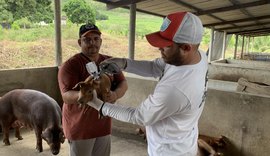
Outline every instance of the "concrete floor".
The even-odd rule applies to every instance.
[[[135,134],[135,129],[137,128],[133,125],[129,125],[123,124],[119,122],[114,121],[114,125],[112,135],[112,141],[111,156],[147,156],[147,145],[144,141],[142,137]],[[42,153],[38,153],[35,149],[36,144],[36,140],[35,136],[34,131],[32,131],[23,129],[22,128],[21,133],[23,140],[18,140],[14,136],[13,130],[10,135],[10,139],[11,145],[6,147],[2,141],[2,135],[0,132],[0,139],[1,141],[0,146],[0,156],[45,156],[52,155],[50,152],[49,147],[45,141],[43,141],[43,147],[44,151]],[[60,152],[57,156],[68,156],[69,152],[67,140],[66,140],[64,144],[62,144]]]

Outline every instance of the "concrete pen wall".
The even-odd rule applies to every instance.
[[[228,155],[268,156],[270,152],[269,143],[270,145],[270,137],[268,133],[270,128],[270,96],[266,96],[239,92],[234,91],[233,87],[237,85],[232,82],[216,80],[209,80],[208,92],[205,105],[205,109],[199,122],[200,133],[212,136],[218,137],[222,135],[226,136],[230,141],[234,148],[232,148]],[[62,101],[58,86],[57,77],[58,67],[45,67],[41,68],[18,69],[12,70],[0,70],[0,92],[1,96],[6,92],[16,88],[24,88],[35,89],[46,93],[55,99],[62,105]],[[157,82],[157,79],[147,79],[131,75],[126,75],[129,88],[124,97],[117,101],[117,104],[133,107],[137,107],[148,95],[152,93]],[[121,132],[135,133],[135,125],[114,121],[113,129],[121,127]]]
[[[0,96],[1,96],[7,92],[12,90],[15,89],[31,89],[38,90],[47,94],[53,98],[58,102],[61,107],[62,103],[62,99],[60,93],[57,79],[58,67],[41,67],[39,68],[26,68],[20,69],[4,70],[0,70]]]

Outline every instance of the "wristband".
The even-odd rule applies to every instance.
[[[100,109],[99,112],[99,119],[102,119],[104,116],[102,112],[102,109],[105,103],[104,101],[103,104],[102,104]]]

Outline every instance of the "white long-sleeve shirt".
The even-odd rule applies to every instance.
[[[198,127],[198,121],[204,106],[204,100],[206,89],[207,59],[205,53],[200,52],[201,56],[200,62],[194,65],[175,66],[167,64],[161,59],[157,59],[153,61],[140,61],[128,60],[127,67],[125,71],[144,76],[158,77],[162,76],[162,71],[164,71],[163,76],[157,84],[153,94],[150,94],[137,108],[127,107],[116,105],[105,104],[103,107],[102,112],[105,116],[109,116],[122,121],[145,126],[148,144],[148,154],[151,156],[189,156],[196,155],[197,151]]]

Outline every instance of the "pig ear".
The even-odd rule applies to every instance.
[[[44,133],[43,131],[41,135],[42,139],[44,139],[47,143],[49,140],[49,136],[50,138],[49,133],[48,131],[50,130],[46,129],[45,129]]]
[[[65,137],[63,132],[62,130],[59,134],[60,142],[63,144],[65,140]]]
[[[90,76],[86,78],[84,82],[87,83],[91,83],[93,80],[93,76]]]
[[[79,86],[81,88],[84,84],[84,82],[80,82],[76,84],[72,89],[78,89]]]

